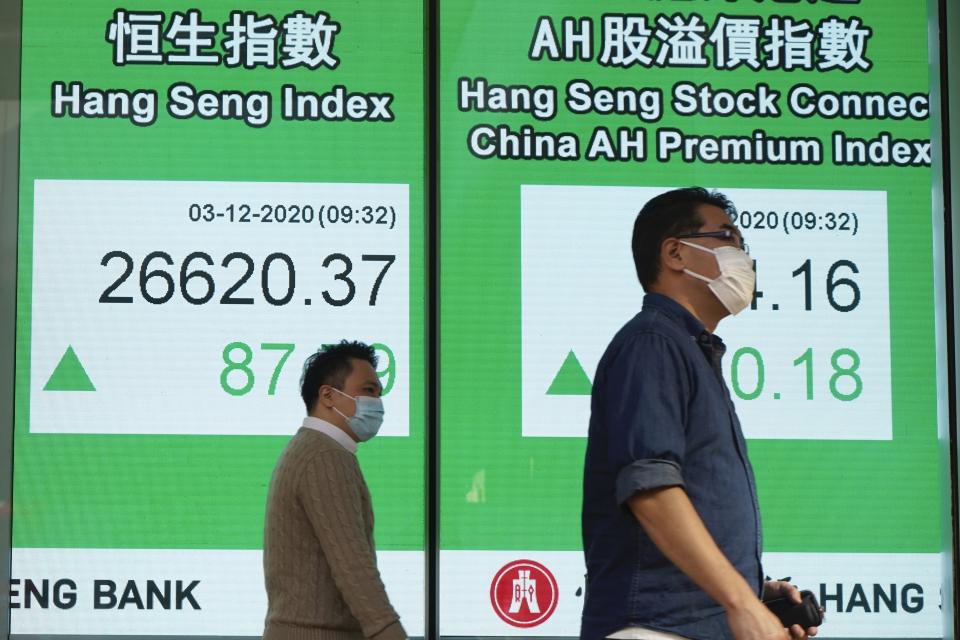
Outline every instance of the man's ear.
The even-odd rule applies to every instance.
[[[328,409],[333,406],[333,391],[329,385],[322,385],[318,390],[317,399],[322,405]]]
[[[660,257],[661,265],[666,269],[677,272],[682,272],[686,266],[685,261],[680,249],[681,243],[675,238],[667,238],[662,243],[660,249]]]

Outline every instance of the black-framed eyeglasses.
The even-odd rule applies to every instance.
[[[688,238],[698,238],[707,237],[718,238],[730,241],[733,240],[738,241],[740,249],[749,254],[749,246],[740,235],[729,229],[706,232],[693,232],[674,236],[679,239]]]

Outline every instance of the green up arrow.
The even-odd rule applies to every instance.
[[[44,391],[97,391],[72,347],[69,345],[44,387]]]
[[[592,383],[572,350],[567,355],[546,393],[548,395],[591,395]]]

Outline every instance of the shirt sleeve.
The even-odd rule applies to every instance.
[[[361,490],[354,460],[346,455],[336,452],[316,457],[305,471],[303,486],[303,507],[322,548],[337,587],[350,610],[359,622],[365,637],[378,640],[406,640],[407,636],[399,621],[399,617],[391,605],[377,567],[375,551],[369,543],[363,518]]]
[[[612,468],[617,469],[616,500],[622,506],[635,492],[670,486],[683,486],[682,466],[685,453],[685,429],[690,385],[685,361],[679,347],[673,339],[656,333],[641,333],[629,338],[608,363],[601,398],[605,407],[608,455]]]

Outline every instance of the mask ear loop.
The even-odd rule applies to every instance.
[[[357,401],[354,397],[347,394],[332,386],[330,386],[331,389],[340,394],[354,401],[356,406]],[[350,418],[344,414],[335,407],[330,407],[347,422]]]
[[[683,272],[695,278],[705,282],[709,284],[713,282],[713,279],[708,278],[700,274],[694,272],[688,269],[684,269]]]
[[[677,241],[687,246],[693,247],[712,254],[716,256],[716,250],[694,243],[680,239]]]
[[[687,246],[693,247],[709,253],[716,256],[716,251],[707,247],[680,239],[677,241]],[[683,272],[693,277],[709,284],[713,282],[714,279],[709,278],[685,268],[684,267]]]

